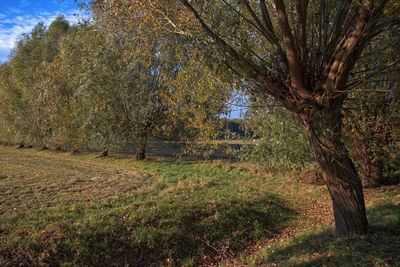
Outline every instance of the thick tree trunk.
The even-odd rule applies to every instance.
[[[332,199],[336,229],[336,233],[341,236],[349,236],[365,234],[368,229],[363,191],[361,181],[344,145],[341,139],[341,112],[342,98],[334,102],[328,107],[319,110],[315,110],[299,115],[305,127],[316,158],[323,172],[324,179]]]
[[[136,158],[137,160],[141,160],[145,159],[145,145],[141,146],[137,146],[136,153]]]

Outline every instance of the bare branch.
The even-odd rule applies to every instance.
[[[236,13],[248,23],[256,29],[267,38],[268,41],[270,41],[268,36],[266,34],[263,28],[261,28],[249,19],[244,16],[243,14],[238,11],[230,4],[224,0],[221,0],[228,6]]]
[[[201,25],[205,33],[210,37],[215,40],[217,46],[231,57],[236,65],[241,65],[242,70],[245,72],[246,78],[253,82],[256,81],[262,81],[262,86],[261,86],[263,93],[265,93],[278,98],[283,94],[289,93],[289,86],[284,85],[283,82],[270,71],[264,68],[261,68],[252,62],[242,56],[233,48],[228,44],[220,37],[209,28],[191,4],[186,0],[180,0],[189,10],[193,14],[196,19]]]
[[[348,77],[348,75],[363,50],[365,45],[371,36],[371,32],[366,32],[366,27],[373,23],[374,18],[371,16],[373,9],[373,4],[371,0],[367,0],[360,11],[359,18],[351,35],[347,37],[345,43],[340,45],[339,52],[335,55],[335,60],[331,66],[324,86],[325,92],[325,96],[332,97],[335,91],[341,90]]]
[[[306,21],[307,17],[306,16],[307,12],[308,0],[296,0],[296,10],[299,22],[300,28],[300,48],[301,62],[303,66],[306,64],[307,60],[308,50],[307,46],[306,27],[307,26]]]
[[[233,48],[228,44],[219,36],[210,29],[200,16],[199,14],[190,3],[186,0],[181,0],[181,1],[185,7],[186,6],[196,19],[201,25],[205,33],[215,41],[217,46],[218,46],[226,53],[234,59],[238,61],[237,63],[239,63],[246,68],[248,72],[255,71],[261,74],[262,72],[259,67],[254,64],[250,62],[242,56]]]
[[[255,22],[261,30],[263,34],[271,44],[275,44],[277,43],[276,39],[270,30],[271,29],[266,28],[261,22],[253,10],[250,6],[247,0],[241,0],[242,4],[244,5]]]
[[[265,2],[265,0],[260,0],[260,6],[262,17],[264,24],[265,28],[268,29],[275,38],[276,40],[276,35],[274,31],[270,16],[267,8]]]
[[[287,60],[285,54],[282,49],[276,37],[269,15],[264,2],[260,0],[261,7],[262,5],[266,10],[261,9],[262,11],[263,16],[264,24],[262,23],[258,17],[253,9],[252,9],[247,0],[241,0],[242,3],[246,8],[250,14],[250,15],[253,19],[255,21],[250,23],[253,25],[257,25],[257,27],[263,35],[273,46],[282,58],[283,62],[287,65]],[[264,3],[264,6],[262,4],[262,2]]]
[[[291,78],[291,86],[293,95],[295,96],[298,94],[301,98],[305,99],[309,99],[312,95],[305,88],[303,83],[301,69],[299,64],[297,55],[295,47],[293,35],[289,26],[288,19],[286,13],[285,6],[283,0],[275,0],[275,3],[278,14],[278,21],[283,35],[284,41],[286,48],[286,52],[289,65],[289,70]]]

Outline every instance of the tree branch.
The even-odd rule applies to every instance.
[[[301,63],[303,67],[306,63],[308,59],[307,60],[308,50],[307,45],[306,26],[307,26],[306,22],[307,16],[306,18],[308,4],[308,0],[296,0],[296,10],[299,22],[300,28],[300,45]]]
[[[246,59],[242,56],[233,48],[228,44],[220,37],[209,28],[200,16],[199,14],[190,3],[186,0],[180,0],[185,7],[193,14],[196,19],[201,25],[202,28],[205,33],[215,41],[217,46],[219,46],[222,50],[240,63],[240,65],[244,66],[247,70],[247,72],[256,71],[256,72],[261,74],[262,72],[259,67],[254,64]]]
[[[270,30],[266,27],[261,22],[253,10],[250,6],[247,0],[241,0],[242,4],[245,6],[248,11],[250,15],[261,30],[263,34],[271,44],[277,44],[276,38],[275,37]]]
[[[294,39],[289,25],[283,0],[275,0],[275,3],[278,14],[278,21],[281,29],[285,44],[286,48],[286,52],[289,65],[289,71],[291,80],[291,84],[292,92],[294,96],[298,95],[304,100],[308,99],[312,97],[310,93],[306,89],[303,82],[302,77],[301,69],[299,64],[294,42]]]
[[[265,0],[260,0],[260,7],[261,13],[265,28],[268,29],[275,38],[277,41],[276,37],[276,34],[275,34],[271,20],[267,7],[266,8]]]
[[[273,38],[275,46],[285,65],[288,67],[288,62],[285,54],[278,40],[274,29],[271,20],[271,18],[268,11],[267,7],[265,3],[265,0],[260,0],[260,7],[263,23],[264,21],[264,28],[268,30],[271,34]]]
[[[221,0],[228,6],[236,13],[248,23],[252,26],[267,38],[267,40],[271,42],[269,38],[266,34],[263,28],[258,25],[257,25],[238,11],[230,4],[224,0]]]
[[[235,60],[235,64],[240,66],[245,73],[246,77],[250,81],[263,81],[262,87],[263,93],[279,98],[284,94],[288,93],[288,87],[284,85],[281,79],[275,76],[270,70],[266,69],[262,69],[254,63],[250,62],[245,58],[239,54],[236,50],[229,45],[220,37],[209,28],[202,19],[198,13],[190,3],[186,0],[180,0],[184,6],[186,6],[196,19],[200,23],[202,27],[204,32],[210,37],[215,40],[217,46]]]
[[[352,33],[346,40],[343,46],[339,48],[334,61],[330,68],[326,81],[324,84],[325,93],[324,97],[332,97],[335,91],[341,90],[348,77],[350,71],[353,67],[361,53],[367,41],[371,35],[371,32],[365,32],[367,27],[374,23],[374,17],[371,17],[373,9],[373,4],[372,0],[366,0],[360,12],[359,18]]]

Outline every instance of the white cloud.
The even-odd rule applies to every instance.
[[[1,19],[5,17],[5,15],[2,17],[3,14],[0,13],[0,62],[3,62],[7,60],[4,51],[10,51],[14,46],[15,42],[20,35],[24,33],[29,33],[39,22],[43,22],[47,27],[58,15],[62,14],[70,23],[75,24],[79,21],[79,18],[74,15],[78,14],[80,18],[84,18],[87,16],[81,10],[77,9],[73,9],[68,11],[40,12],[36,14],[29,15],[19,14],[15,16],[9,15],[8,14],[7,19]]]
[[[9,12],[11,12],[13,14],[19,14],[23,13],[23,10],[17,8],[11,7],[8,8]]]

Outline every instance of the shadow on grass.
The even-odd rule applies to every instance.
[[[92,266],[115,266],[184,265],[197,265],[206,259],[210,262],[232,257],[245,249],[261,237],[271,237],[279,232],[295,216],[295,212],[286,207],[277,197],[267,195],[263,198],[253,199],[243,199],[239,196],[229,194],[218,200],[201,200],[195,197],[191,199],[182,194],[175,198],[166,198],[157,203],[148,202],[139,204],[131,203],[127,206],[127,199],[104,201],[94,204],[80,205],[73,208],[65,208],[64,214],[60,214],[60,210],[44,211],[32,215],[28,220],[35,221],[37,232],[32,234],[32,230],[19,231],[19,246],[1,249],[1,253],[10,266],[19,265],[59,265],[66,264]]]
[[[259,260],[258,264],[273,264],[297,266],[321,266],[325,265],[332,266],[391,266],[398,265],[400,261],[400,206],[389,204],[372,208],[368,210],[369,221],[371,226],[369,233],[361,237],[337,238],[332,229],[324,229],[316,233],[301,236],[291,240],[289,244],[283,245],[273,250],[272,254],[266,253],[265,258]]]

